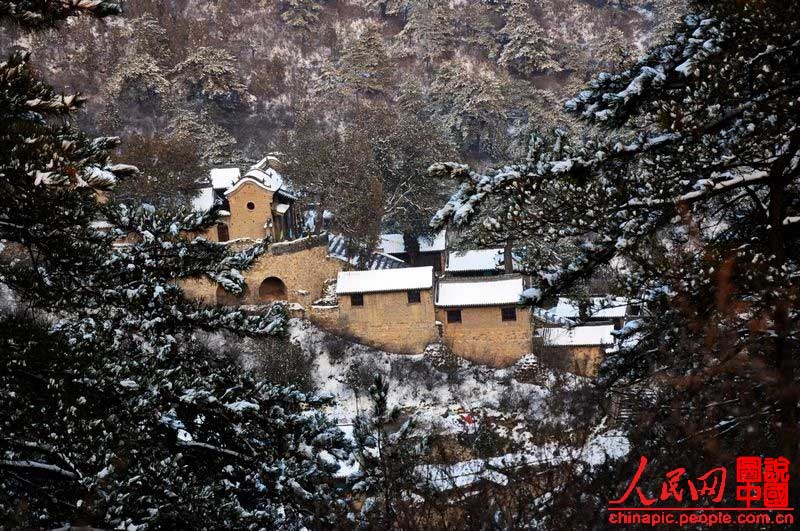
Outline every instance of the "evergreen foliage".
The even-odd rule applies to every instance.
[[[545,30],[532,18],[527,0],[511,0],[504,17],[505,25],[500,32],[500,38],[504,43],[498,62],[514,71],[523,75],[528,75],[544,72],[556,72],[561,69],[554,57],[555,52],[547,37]]]
[[[419,488],[414,468],[418,464],[427,441],[413,438],[414,423],[412,418],[405,421],[394,431],[393,425],[400,423],[400,411],[396,408],[391,408],[388,401],[389,383],[378,373],[369,389],[371,411],[357,417],[354,426],[355,454],[361,469],[351,478],[353,492],[365,497],[361,513],[352,517],[365,527],[387,529],[399,524],[398,520],[408,519],[410,506],[407,499]]]
[[[499,238],[513,234],[534,247],[572,246],[573,251],[554,264],[545,262],[533,272],[537,285],[524,293],[533,305],[566,290],[607,264],[615,267],[627,291],[644,304],[644,315],[619,332],[623,347],[603,364],[602,384],[656,389],[657,404],[644,406],[633,422],[634,455],[648,454],[654,469],[670,470],[680,455],[681,465],[699,472],[730,463],[733,455],[797,455],[800,434],[798,410],[798,358],[800,222],[800,134],[797,107],[800,102],[800,5],[779,1],[743,2],[697,0],[674,33],[625,72],[600,75],[566,107],[600,131],[587,141],[562,131],[533,137],[527,159],[481,175],[455,163],[435,165],[433,174],[458,176],[463,185],[434,219],[434,224],[479,225],[484,233]],[[577,486],[561,509],[580,506],[587,498]],[[793,489],[800,474],[794,459],[792,473]],[[617,477],[630,479],[632,472],[618,472]]]
[[[281,18],[284,22],[294,28],[309,31],[319,22],[319,13],[322,9],[320,0],[283,0],[281,3],[283,8]]]
[[[368,95],[375,95],[385,92],[390,85],[392,72],[391,63],[378,27],[369,23],[358,37],[347,43],[343,52],[341,63],[341,75],[346,86],[357,93]]]
[[[16,527],[57,527],[70,524],[112,528],[202,528],[207,526],[298,529],[334,525],[341,504],[334,495],[330,474],[348,449],[342,434],[318,411],[327,400],[261,381],[238,369],[238,360],[207,350],[194,339],[197,331],[226,331],[245,336],[280,335],[287,317],[279,304],[266,316],[250,316],[236,310],[204,306],[183,298],[180,280],[206,277],[234,292],[242,291],[242,272],[265,250],[263,245],[237,250],[189,236],[215,225],[218,207],[208,212],[159,212],[147,204],[134,209],[102,197],[117,179],[133,178],[134,167],[110,164],[108,152],[118,144],[117,138],[90,138],[73,127],[68,118],[83,102],[78,95],[60,95],[34,75],[27,53],[17,53],[0,65],[0,237],[0,282],[10,287],[20,301],[21,312],[1,317],[0,332],[0,525]],[[105,13],[104,2],[75,2],[73,7]],[[55,20],[66,11],[41,9],[42,20]]]

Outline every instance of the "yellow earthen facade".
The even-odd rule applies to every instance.
[[[516,321],[502,321],[501,307],[495,306],[488,307],[469,307],[461,308],[461,322],[448,323],[446,308],[436,309],[437,320],[443,323],[443,339],[445,344],[457,355],[474,362],[495,367],[505,367],[514,363],[523,356],[532,352],[533,328],[529,311],[524,308],[516,308]]]
[[[228,220],[229,236],[231,240],[246,238],[255,240],[264,238],[273,234],[271,229],[273,220],[272,215],[273,193],[251,180],[246,179],[235,189],[227,195],[231,214]]]
[[[339,296],[339,306],[331,308],[312,308],[309,317],[322,327],[339,334],[356,338],[363,343],[386,351],[400,353],[419,353],[439,338],[435,322],[435,315],[432,290],[420,290],[420,303],[409,303],[407,291],[368,293],[362,294],[363,306],[353,306],[350,295]]]
[[[246,290],[238,297],[224,290],[214,282],[194,279],[183,281],[181,285],[185,293],[190,297],[208,304],[238,305],[261,304],[277,300],[284,300],[308,306],[316,300],[322,297],[326,281],[337,276],[339,272],[349,267],[345,262],[328,256],[327,249],[327,236],[319,238],[309,238],[293,242],[273,244],[245,273]]]

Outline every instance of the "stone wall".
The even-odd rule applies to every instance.
[[[339,307],[312,307],[308,317],[319,326],[337,334],[353,338],[360,342],[386,351],[400,353],[421,353],[427,345],[438,339],[433,301],[433,290],[423,290],[420,294],[420,303],[408,303],[407,291],[376,293],[368,293],[363,295],[364,306],[352,306],[349,294],[339,298]]]
[[[322,297],[326,280],[337,277],[339,272],[350,267],[345,262],[328,256],[327,237],[319,238],[310,238],[302,240],[315,245],[302,248],[297,247],[291,252],[283,252],[282,247],[296,245],[296,241],[271,245],[268,252],[262,257],[245,274],[250,293],[250,303],[255,304],[270,301],[260,296],[260,288],[265,279],[277,278],[286,286],[286,300],[308,306],[316,300]]]
[[[562,346],[554,347],[536,346],[534,352],[539,360],[546,366],[560,370],[564,370],[585,377],[595,377],[604,358],[606,346]]]
[[[474,362],[495,367],[505,367],[511,365],[523,356],[532,352],[533,328],[529,311],[523,308],[517,308],[517,319],[513,321],[502,321],[500,307],[471,307],[461,308],[461,323],[447,323],[446,309],[437,309],[437,319],[443,323],[443,342],[457,355]]]
[[[182,281],[181,285],[187,295],[208,304],[257,304],[269,302],[273,300],[286,300],[308,306],[322,296],[326,280],[337,277],[339,272],[350,267],[345,262],[328,256],[327,243],[327,236],[307,238],[291,242],[270,245],[267,252],[259,258],[253,266],[245,272],[246,289],[243,296],[237,297],[224,291],[215,283],[204,279]]]

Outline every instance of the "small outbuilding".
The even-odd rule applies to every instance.
[[[380,235],[379,251],[397,258],[413,266],[432,266],[436,272],[441,272],[444,265],[444,255],[446,247],[446,231],[443,230],[431,237],[421,235],[418,239],[418,253],[412,253],[405,245],[403,234],[399,233],[388,233]]]
[[[613,333],[615,329],[615,324],[595,324],[568,328],[564,327],[548,327],[538,328],[535,332],[535,354],[544,364],[557,369],[566,370],[582,376],[591,377],[596,376],[600,365],[605,357],[606,351],[614,346],[615,340]]]
[[[532,352],[533,331],[530,312],[528,308],[520,304],[520,297],[525,288],[522,276],[508,275],[488,278],[450,278],[439,280],[436,297],[437,320],[442,323],[444,343],[456,354],[472,361],[498,367],[511,365],[521,357]]]
[[[343,271],[338,274],[336,291],[339,301],[338,322],[335,327],[340,331],[358,338],[362,342],[391,352],[410,353],[421,353],[426,346],[437,339],[438,333],[435,324],[433,297],[434,274],[431,266],[422,267],[360,271]]]
[[[500,275],[506,272],[505,261],[505,250],[502,248],[495,248],[491,249],[458,250],[447,253],[445,271],[448,275],[455,276],[489,276]],[[513,271],[507,272],[518,272],[518,267],[517,260],[512,257],[512,263]]]

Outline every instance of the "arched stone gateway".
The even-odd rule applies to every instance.
[[[259,288],[259,300],[264,303],[287,299],[287,290],[285,284],[280,278],[274,277],[267,277],[261,284]]]
[[[243,291],[238,295],[227,291],[220,285],[217,286],[216,291],[216,298],[217,304],[228,306],[236,306],[246,304],[249,296],[249,290],[246,284],[243,287]]]

